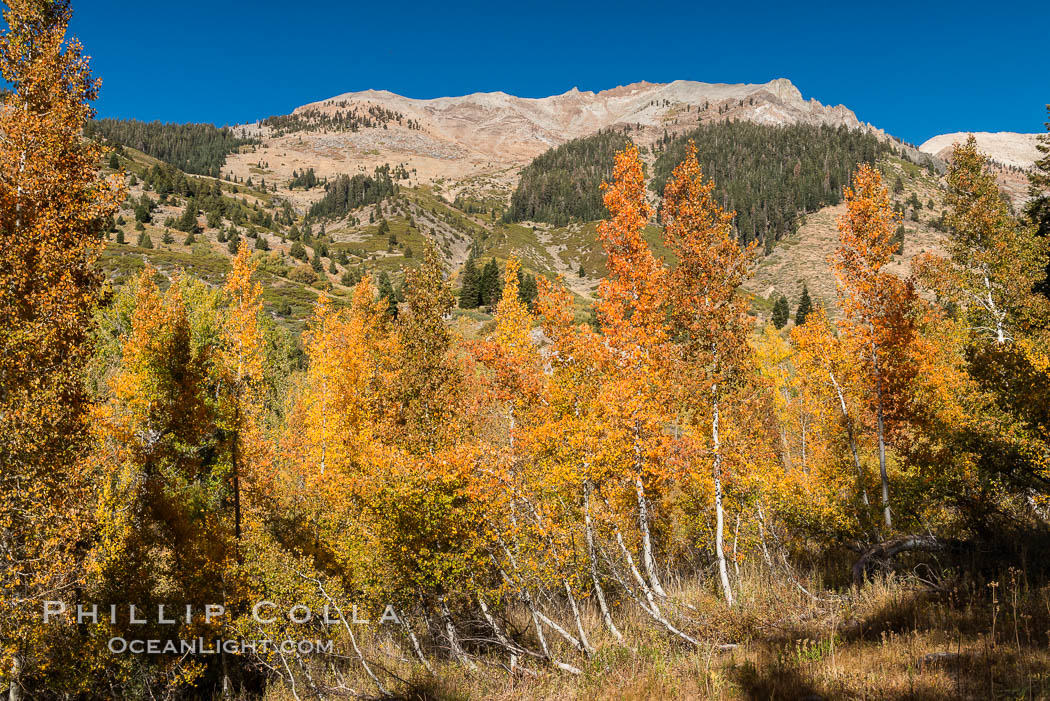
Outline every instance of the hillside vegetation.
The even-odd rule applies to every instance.
[[[310,217],[321,217],[340,218],[345,216],[351,211],[365,205],[374,204],[392,196],[397,191],[388,169],[377,169],[373,176],[358,174],[353,176],[341,175],[325,185],[326,192],[323,198],[310,207],[309,213]]]
[[[772,126],[739,121],[727,121],[703,125],[679,137],[663,141],[653,167],[652,190],[661,195],[672,171],[685,157],[687,144],[691,141],[696,144],[699,161],[706,177],[714,180],[718,201],[728,209],[736,212],[735,227],[742,242],[758,241],[768,253],[782,237],[798,231],[801,215],[841,201],[842,189],[859,163],[872,163],[894,150],[870,133],[850,128],[807,125]]]
[[[601,183],[611,178],[613,158],[616,152],[621,151],[630,141],[624,134],[613,131],[603,131],[590,136],[573,140],[546,152],[532,161],[522,172],[516,189],[511,197],[510,208],[504,217],[509,221],[537,221],[563,226],[572,221],[591,221],[601,218],[605,212],[600,189]]]
[[[257,140],[238,136],[229,128],[218,128],[211,124],[186,124],[147,122],[131,119],[115,119],[108,118],[87,122],[84,131],[89,138],[103,138],[110,144],[131,147],[189,173],[218,177],[227,155],[246,145],[257,143]]]

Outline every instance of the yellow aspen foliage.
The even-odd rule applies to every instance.
[[[99,174],[103,148],[82,138],[82,127],[90,117],[100,81],[92,77],[80,43],[65,36],[71,14],[66,3],[16,0],[4,4],[6,27],[0,39],[0,73],[6,86],[0,99],[0,292],[0,430],[4,436],[0,450],[0,558],[0,682],[11,681],[14,696],[28,679],[49,673],[43,668],[51,650],[68,648],[60,639],[70,631],[57,625],[45,630],[39,623],[40,604],[45,593],[80,585],[79,567],[90,509],[87,492],[92,480],[77,462],[85,449],[87,399],[82,375],[90,350],[90,322],[102,278],[93,266],[104,241],[104,223],[123,197],[123,185]],[[58,690],[74,684],[52,676]]]

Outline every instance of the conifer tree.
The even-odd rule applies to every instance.
[[[1030,198],[1024,212],[1034,226],[1037,234],[1045,240],[1050,241],[1050,103],[1047,107],[1048,119],[1045,125],[1047,131],[1038,137],[1037,148],[1042,155],[1034,164],[1028,175]],[[1050,261],[1046,266],[1046,276],[1037,286],[1037,290],[1050,299]]]
[[[186,233],[196,232],[198,228],[197,219],[198,208],[196,200],[188,199],[184,210],[175,224],[175,228]]]
[[[482,306],[495,307],[498,303],[501,297],[502,291],[502,282],[499,267],[494,257],[484,266],[481,274],[480,283],[479,301]]]
[[[806,323],[808,317],[812,310],[812,302],[808,291],[808,287],[804,282],[803,288],[795,316],[795,322],[796,326],[800,326]]]
[[[779,330],[786,326],[790,317],[790,313],[788,301],[786,295],[780,295],[774,304],[771,320],[775,328]]]
[[[386,314],[394,319],[398,316],[398,308],[399,296],[392,283],[388,273],[385,270],[380,272],[377,281],[377,289],[379,297],[386,300]]]
[[[516,293],[521,303],[531,311],[538,296],[538,290],[535,275],[523,273],[519,266],[515,275],[517,279],[517,288]]]
[[[471,254],[466,261],[461,277],[461,286],[458,304],[461,309],[475,309],[480,305],[481,295],[481,273],[477,268],[473,254]]]

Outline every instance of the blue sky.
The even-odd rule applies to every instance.
[[[958,131],[1042,131],[1050,92],[1050,2],[921,2],[761,3],[731,0],[715,3],[658,0],[602,3],[370,2],[182,0],[178,3],[74,0],[73,31],[85,45],[95,73],[105,81],[97,107],[101,116],[231,124],[287,112],[299,105],[348,91],[375,88],[421,98],[499,90],[524,97],[540,97],[576,88],[596,91],[636,81],[764,82],[777,77],[790,78],[807,98],[850,107],[860,118],[916,144],[938,133]]]

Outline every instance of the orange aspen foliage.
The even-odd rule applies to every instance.
[[[714,490],[716,517],[715,547],[723,593],[728,603],[733,602],[723,547],[723,473],[726,468],[724,439],[728,427],[722,423],[731,414],[726,404],[741,381],[744,369],[752,363],[747,338],[751,326],[746,313],[746,302],[736,293],[754,257],[754,243],[746,248],[740,246],[732,231],[733,212],[725,212],[712,196],[714,182],[704,181],[694,145],[690,143],[686,158],[674,171],[665,189],[663,214],[666,242],[679,260],[671,278],[671,322],[680,346],[677,380],[679,402],[694,405],[684,410],[690,431],[709,451]],[[691,472],[697,468],[691,464],[686,469]]]
[[[875,416],[880,470],[882,508],[886,527],[892,527],[889,481],[887,467],[888,418],[898,419],[903,410],[902,401],[909,379],[913,376],[914,368],[909,362],[910,345],[915,339],[918,299],[912,284],[881,270],[891,259],[895,248],[893,236],[898,217],[892,208],[888,191],[878,170],[867,164],[861,164],[851,184],[843,190],[848,212],[839,220],[840,243],[830,262],[836,275],[840,302],[844,311],[843,332],[857,348],[858,360],[866,370],[869,401]]]
[[[637,148],[633,145],[616,155],[613,183],[603,183],[604,201],[611,217],[598,225],[598,235],[606,252],[609,275],[599,283],[596,310],[607,355],[603,381],[600,420],[607,432],[606,439],[609,449],[618,448],[623,477],[630,480],[636,504],[642,564],[655,593],[664,594],[657,570],[650,526],[651,501],[646,494],[646,484],[666,478],[660,401],[666,387],[667,369],[667,334],[665,320],[666,270],[653,254],[643,236],[651,213],[646,199],[644,178]]]

